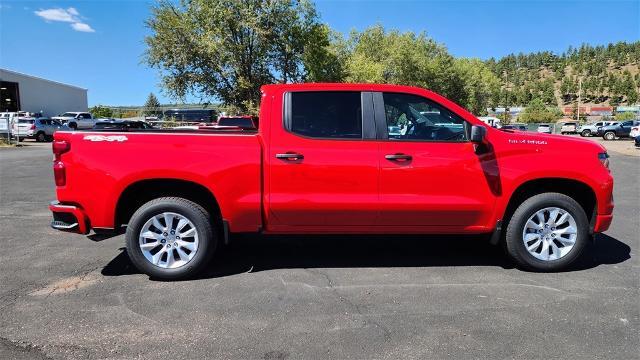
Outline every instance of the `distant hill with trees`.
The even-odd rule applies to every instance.
[[[585,44],[578,48],[570,47],[560,55],[546,51],[527,54],[513,54],[497,59],[492,58],[485,62],[502,83],[500,91],[500,103],[521,106],[527,104],[534,98],[539,98],[547,105],[556,105],[560,106],[575,104],[578,98],[579,81],[582,82],[581,100],[583,104],[599,104],[615,106],[622,104],[636,104],[639,99],[640,73],[640,41],[631,43],[621,42],[613,44],[594,46]]]

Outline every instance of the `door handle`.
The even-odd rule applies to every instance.
[[[412,160],[412,156],[410,155],[405,154],[401,153],[397,153],[395,154],[389,154],[385,155],[385,159],[393,161],[408,161]]]
[[[276,158],[290,161],[294,161],[304,159],[304,155],[297,153],[292,153],[288,152],[290,153],[282,153],[276,154]]]

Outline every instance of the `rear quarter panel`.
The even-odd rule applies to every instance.
[[[165,133],[98,132],[55,132],[56,140],[71,140],[71,151],[61,155],[67,170],[67,186],[57,187],[58,201],[78,205],[85,211],[94,228],[114,228],[116,205],[120,195],[128,186],[142,180],[157,179],[174,179],[190,181],[206,187],[216,198],[224,219],[228,220],[230,230],[236,232],[257,231],[261,223],[260,206],[261,149],[257,135],[237,134]],[[119,137],[120,141],[106,141]],[[103,140],[98,136],[108,136]]]

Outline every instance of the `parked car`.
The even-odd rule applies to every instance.
[[[19,140],[30,139],[34,139],[39,142],[51,141],[55,132],[59,130],[69,130],[69,128],[56,120],[44,118],[39,118],[26,117],[22,118],[18,118],[14,124],[12,130],[13,137],[17,138]]]
[[[166,120],[172,119],[177,121],[190,122],[201,122],[210,123],[214,121],[216,115],[216,111],[212,109],[168,109],[163,114],[163,118]]]
[[[92,130],[118,131],[126,131],[150,129],[154,129],[154,127],[147,123],[143,121],[124,120],[118,119],[111,119],[107,120],[101,120],[97,121]]]
[[[85,112],[68,112],[51,118],[58,121],[72,129],[92,129],[95,124],[97,120],[93,117],[91,113]]]
[[[507,124],[509,125],[504,125],[500,127],[500,129],[505,130],[510,130],[527,131],[528,129],[528,127],[524,124]]]
[[[484,116],[482,117],[478,117],[479,121],[480,120],[486,124],[495,128],[500,128],[501,126],[501,121],[499,118],[491,116]]]
[[[564,135],[565,134],[576,134],[578,130],[578,123],[576,122],[564,122],[566,123],[562,123],[560,133]]]
[[[597,136],[601,137],[604,133],[603,128],[611,126],[615,126],[621,123],[618,121],[612,121],[610,122],[605,122],[605,124],[604,125],[597,128],[596,135]]]
[[[262,86],[261,123],[257,130],[200,130],[190,131],[154,130],[128,133],[82,132],[56,132],[53,147],[57,202],[50,204],[54,228],[86,234],[93,228],[101,232],[118,231],[125,224],[127,253],[135,267],[158,279],[189,278],[205,268],[218,247],[231,239],[233,233],[291,234],[390,233],[419,234],[488,234],[494,244],[503,241],[510,257],[522,268],[543,271],[559,271],[573,263],[592,240],[592,234],[607,230],[611,222],[613,178],[608,168],[609,158],[602,145],[584,139],[493,129],[460,106],[428,90],[405,86],[362,84],[281,84]],[[390,141],[389,127],[402,125],[407,129]]]
[[[632,127],[638,126],[640,125],[640,121],[636,120],[627,120],[619,123],[615,125],[606,126],[598,130],[598,134],[602,134],[602,137],[606,140],[613,140],[617,138],[626,138],[630,137]]]
[[[598,128],[600,128],[604,126],[607,126],[611,124],[611,122],[600,121],[595,123],[590,124],[586,124],[579,127],[577,131],[583,137],[593,136],[597,134]]]
[[[552,127],[552,125],[548,124],[539,124],[537,130],[538,134],[539,133],[551,134],[553,132]]]

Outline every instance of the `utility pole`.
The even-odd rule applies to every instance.
[[[579,123],[580,119],[580,112],[581,94],[581,87],[582,83],[581,78],[578,78],[579,82],[578,97],[577,114],[577,120]]]

